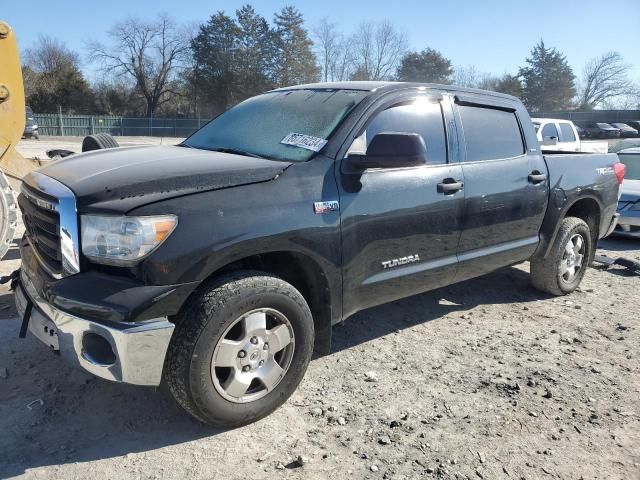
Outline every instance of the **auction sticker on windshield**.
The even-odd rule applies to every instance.
[[[308,135],[297,133],[291,132],[279,143],[295,146],[316,152],[318,152],[327,144],[327,140],[320,138]]]

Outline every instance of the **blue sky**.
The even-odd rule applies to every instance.
[[[412,0],[322,0],[298,1],[255,0],[251,5],[270,21],[274,12],[287,4],[295,5],[302,11],[309,27],[325,16],[338,24],[345,33],[351,33],[361,21],[388,19],[407,32],[411,49],[437,48],[456,65],[475,65],[478,72],[515,73],[528,55],[533,45],[541,38],[564,53],[578,76],[588,59],[610,50],[619,51],[628,63],[634,64],[633,76],[640,81],[640,0],[617,0],[613,2],[598,0],[527,0],[460,0],[456,1]],[[246,2],[226,0],[107,0],[87,1],[57,0],[1,0],[0,18],[10,23],[17,31],[21,49],[27,48],[42,34],[54,35],[85,57],[87,40],[100,38],[113,23],[127,16],[152,16],[158,12],[166,12],[178,22],[201,23],[218,9],[231,13]],[[84,65],[87,71],[94,70],[90,65]]]

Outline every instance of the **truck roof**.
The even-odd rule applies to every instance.
[[[520,100],[514,96],[497,92],[471,88],[465,88],[452,85],[412,82],[376,81],[345,81],[341,82],[312,83],[279,88],[272,91],[303,90],[352,90],[374,92],[386,92],[410,88],[438,89],[452,92],[471,93],[499,97],[520,102]]]
[[[563,119],[549,118],[543,117],[545,118],[539,117],[533,117],[531,118],[532,122],[556,122],[573,123],[573,121],[568,119]]]

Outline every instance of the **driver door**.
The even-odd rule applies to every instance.
[[[433,101],[431,97],[414,95],[413,98],[399,98],[379,107],[370,117],[360,135],[354,141],[348,153],[364,153],[376,134],[385,132],[418,133],[423,137],[427,151],[427,164],[395,168],[371,168],[358,172],[349,168],[348,157],[337,162],[342,221],[344,304],[345,317],[362,309],[429,290],[450,283],[455,276],[457,264],[457,249],[460,236],[464,198],[462,169],[457,160],[457,142],[449,96]],[[460,189],[443,192],[439,184],[460,182]]]

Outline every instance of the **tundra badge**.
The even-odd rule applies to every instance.
[[[418,253],[407,257],[403,257],[381,262],[383,267],[383,269],[387,269],[402,265],[405,265],[410,263],[419,262],[420,260]]]
[[[322,202],[314,202],[314,210],[315,214],[323,214],[331,211],[335,211],[339,210],[339,201],[324,201]]]

